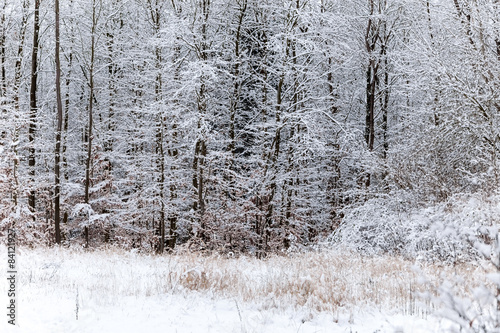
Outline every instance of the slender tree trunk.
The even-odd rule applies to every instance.
[[[32,56],[30,98],[29,133],[28,137],[29,143],[29,158],[28,156],[29,174],[31,179],[31,183],[35,184],[35,163],[36,165],[35,148],[36,120],[37,114],[37,98],[36,94],[37,90],[38,62],[39,34],[39,16],[40,0],[35,0],[34,19],[34,26]],[[32,213],[34,213],[36,204],[35,200],[35,190],[32,188],[29,193],[28,198],[28,203]]]
[[[336,103],[335,98],[334,84],[333,69],[333,57],[329,56],[331,57],[328,57],[328,70],[327,79],[328,89],[329,93],[328,98],[330,105],[330,109],[332,114],[336,114],[338,111],[338,109],[335,103]],[[323,15],[326,11],[325,0],[321,0],[321,8],[320,10]],[[328,45],[328,42],[325,43]]]
[[[431,9],[430,2],[429,0],[426,1],[427,16],[429,35],[431,42],[432,47],[434,47],[434,35],[432,27],[431,13]],[[434,113],[433,117],[434,125],[437,126],[440,124],[440,118],[439,114],[437,110],[435,110]],[[440,91],[433,93],[435,94],[434,101],[434,105],[437,107],[439,103],[439,99]],[[439,83],[440,79],[439,77],[436,78],[437,82],[437,86],[440,87]]]
[[[162,64],[162,52],[160,46],[155,46],[155,68],[156,72],[155,83],[155,101],[159,110],[157,117],[156,144],[156,163],[157,171],[159,174],[157,179],[159,207],[159,221],[156,234],[159,238],[156,250],[159,254],[163,253],[165,248],[166,232],[166,216],[165,193],[165,169],[164,128],[165,124],[164,111],[161,105],[163,101],[162,90],[162,76],[161,72]],[[149,13],[152,21],[154,33],[157,38],[160,39],[161,23],[161,6],[159,0],[148,1],[149,9]]]
[[[14,127],[14,137],[13,141],[17,143],[13,147],[13,151],[15,156],[13,160],[13,170],[14,188],[12,194],[14,206],[18,206],[19,194],[19,159],[17,144],[19,142],[20,120],[20,101],[19,90],[21,85],[22,71],[22,65],[24,54],[24,47],[28,16],[26,12],[28,9],[29,5],[28,1],[23,1],[23,11],[21,25],[19,35],[18,48],[14,71],[13,99],[15,112],[14,115],[15,122]]]
[[[329,70],[328,73],[327,78],[329,93],[329,101],[331,106],[330,107],[331,113],[334,114],[338,113],[338,108],[336,104],[336,98],[334,90],[334,80],[332,71],[333,63],[333,58],[329,56],[328,61],[328,66]]]
[[[71,75],[73,64],[73,45],[71,45],[69,51],[69,55],[67,56],[68,66],[68,71],[66,75],[65,86],[64,109],[63,123],[62,146],[62,164],[64,168],[64,180],[67,182],[69,179],[69,171],[67,159],[68,132],[69,120],[70,98],[71,93],[71,89],[70,85],[72,80]],[[70,20],[71,24],[71,28],[70,26],[72,36],[74,36],[74,31],[73,26],[74,22]],[[63,224],[67,222],[67,210],[64,214]],[[73,7],[73,0],[69,0],[70,2],[70,6]]]
[[[63,131],[64,135],[62,145],[62,155],[63,165],[65,169],[64,172],[64,177],[65,181],[69,181],[69,170],[67,160],[67,148],[69,119],[70,99],[70,92],[71,74],[71,70],[73,62],[73,55],[72,50],[70,50],[68,67],[69,68],[66,79],[65,86],[66,84],[65,104],[64,108]]]
[[[374,140],[375,136],[374,129],[375,96],[375,91],[377,79],[377,73],[378,65],[376,62],[374,53],[378,38],[378,28],[376,27],[372,17],[374,14],[374,0],[369,0],[370,8],[370,15],[366,32],[365,41],[366,49],[368,53],[369,62],[366,74],[366,110],[365,133],[365,138],[369,151],[372,151],[374,147]]]
[[[90,204],[91,171],[92,167],[93,122],[93,113],[94,91],[94,69],[95,47],[95,28],[97,23],[96,10],[95,0],[92,3],[92,16],[91,39],[91,52],[89,74],[89,86],[90,90],[89,95],[88,118],[88,134],[87,155],[86,162],[85,185],[85,197],[84,199],[86,204]],[[85,231],[85,239],[86,247],[89,247],[89,226],[85,226],[84,233]]]
[[[171,249],[174,249],[176,243],[177,225],[177,221],[178,217],[176,212],[172,212],[169,218],[169,233],[168,242],[167,246]],[[170,186],[170,201],[172,205],[175,205],[175,201],[177,198],[177,190],[175,185],[173,182]],[[176,148],[171,148],[173,149],[169,149],[169,156],[176,160],[178,156],[178,152]],[[176,127],[174,124],[173,142],[174,146],[176,143],[176,139],[177,135],[176,131]],[[172,171],[176,170],[176,166],[171,166]]]
[[[234,79],[233,86],[233,90],[230,101],[230,116],[229,141],[228,151],[231,153],[230,168],[232,168],[234,163],[236,142],[235,135],[235,119],[237,110],[240,100],[240,89],[241,85],[240,78],[240,60],[241,54],[240,50],[241,36],[243,24],[243,20],[246,14],[247,4],[247,0],[243,0],[240,5],[237,26],[235,40],[234,56],[236,61],[233,67],[233,71],[232,75]]]
[[[266,173],[271,172],[268,196],[267,199],[267,209],[264,224],[261,229],[260,234],[260,250],[265,252],[267,245],[267,232],[273,221],[274,208],[274,198],[276,194],[277,186],[276,175],[277,171],[276,169],[280,152],[281,136],[281,114],[282,110],[284,81],[285,79],[284,73],[282,73],[278,82],[276,100],[276,129],[271,150],[274,146],[274,151],[270,151],[269,161],[266,166]]]
[[[175,180],[171,178],[169,187],[170,195],[170,204],[174,207],[171,211],[168,219],[169,225],[169,231],[167,245],[169,249],[174,249],[177,239],[177,228],[178,214],[175,208],[177,204],[176,200],[178,197],[177,191],[178,192]],[[170,173],[173,177],[177,169],[178,150],[176,147],[178,143],[178,134],[177,127],[178,129],[177,121],[174,116],[172,120],[172,136],[170,141],[171,147],[167,148],[168,156],[171,158]],[[181,38],[177,34],[172,63],[173,61],[174,65],[180,58],[180,51],[181,53],[180,42]],[[181,13],[181,7],[176,5],[176,1],[172,0],[171,3],[176,16],[179,18]],[[174,71],[174,84],[178,84],[180,77],[180,69],[178,65]],[[175,105],[179,102],[176,98],[171,102]]]
[[[208,240],[208,236],[206,232],[206,227],[204,219],[205,208],[204,197],[204,188],[205,184],[204,175],[205,159],[207,151],[206,148],[206,144],[203,137],[197,140],[195,147],[195,157],[193,163],[194,176],[193,177],[193,186],[196,191],[196,199],[193,206],[194,210],[198,213],[198,218],[200,222],[200,226],[199,237],[204,241]],[[199,112],[205,112],[204,106],[199,105]],[[201,130],[201,122],[200,120],[198,127]],[[204,97],[204,89],[201,89],[201,93],[202,91]],[[203,136],[204,132],[200,135]]]
[[[159,188],[160,214],[160,218],[158,228],[158,233],[160,238],[157,250],[158,253],[163,253],[165,244],[165,204],[165,190],[164,186],[165,182],[165,166],[164,147],[163,142],[164,138],[163,131],[163,119],[160,120],[158,125],[157,140],[157,163],[159,167],[159,175],[158,182]],[[161,119],[164,116],[160,115]]]
[[[158,180],[159,190],[160,212],[160,216],[158,233],[160,237],[160,242],[156,252],[163,253],[165,244],[165,218],[166,214],[165,199],[165,165],[164,142],[164,120],[163,109],[158,116],[157,143],[156,141],[157,149],[157,164],[159,168],[159,176]],[[160,72],[161,68],[161,51],[158,47],[156,50],[156,62],[157,60],[156,68],[158,72],[156,78],[155,88],[156,100],[159,103],[162,99],[161,93],[162,89],[162,77]],[[158,29],[157,33],[159,33],[159,25]],[[160,19],[158,14],[157,18]]]
[[[1,79],[0,86],[0,97],[5,98],[7,93],[7,89],[6,68],[5,66],[6,62],[6,34],[5,27],[6,19],[5,14],[6,4],[6,0],[4,0],[2,5],[0,21],[1,34],[0,37],[0,78]],[[2,112],[4,112],[3,107],[6,101],[2,101],[0,105],[2,105]]]
[[[389,83],[389,69],[388,71],[389,62],[387,58],[387,45],[384,44],[381,51],[383,59],[384,69],[383,76],[384,74],[384,87],[382,103],[382,120],[383,142],[383,150],[382,154],[384,159],[387,159],[388,149],[389,151],[388,132],[387,134],[388,128],[388,111],[390,98]]]
[[[369,151],[373,151],[375,138],[375,117],[376,87],[378,79],[378,62],[375,58],[376,56],[374,52],[379,38],[379,30],[374,21],[373,14],[374,16],[374,0],[369,0],[370,12],[365,38],[365,45],[369,60],[366,73],[366,107],[365,130],[365,141]],[[367,188],[370,186],[371,180],[371,175],[367,173],[364,180]]]
[[[282,191],[284,197],[286,193],[286,200],[283,200],[283,209],[284,213],[280,218],[284,217],[284,221],[280,223],[283,231],[283,246],[287,249],[291,246],[288,236],[292,215],[292,206],[294,198],[293,184],[294,186],[293,172],[297,166],[293,156],[295,148],[293,145],[298,143],[299,125],[295,126],[292,124],[290,127],[288,140],[283,140],[288,143],[287,156],[287,169],[286,171],[288,179],[284,183]],[[299,76],[297,64],[297,58],[296,43],[294,39],[288,39],[287,44],[287,58],[290,57],[292,67],[291,69],[293,80],[292,109],[292,113],[297,113],[299,109],[300,95],[299,80]],[[291,25],[294,27],[297,26],[298,18],[296,13]],[[297,12],[300,8],[300,2],[296,0],[296,8]]]
[[[178,217],[176,211],[170,213],[169,219],[169,230],[168,245],[167,243],[168,248],[172,249],[176,246],[177,230],[177,223]],[[175,207],[175,201],[177,198],[177,189],[175,184],[173,180],[171,180],[171,184],[169,189],[170,191],[170,199],[171,205]],[[172,148],[168,150],[169,156],[174,160],[174,164],[178,157],[178,152],[177,148]],[[176,129],[177,127],[174,123],[173,128],[174,132],[173,133],[172,143],[174,146],[177,142],[177,133]],[[172,171],[176,171],[176,166],[174,165],[170,167]]]
[[[374,131],[374,120],[375,104],[375,100],[376,74],[377,76],[376,69],[372,63],[369,64],[366,75],[367,76],[366,93],[366,109],[365,132],[365,140],[367,144],[369,151],[373,151],[375,134]]]
[[[109,78],[108,86],[109,94],[109,99],[108,124],[107,128],[108,130],[108,138],[105,143],[105,151],[109,154],[111,154],[113,150],[114,137],[115,125],[114,121],[116,104],[115,97],[117,93],[117,87],[116,80],[115,76],[117,75],[117,66],[114,62],[115,45],[114,36],[111,32],[106,35],[109,39],[108,43],[108,52],[109,60],[108,70]],[[112,166],[111,161],[107,156],[106,158],[108,165],[107,167],[109,172],[111,173]],[[120,29],[124,28],[123,27],[123,21],[124,20],[120,19]]]
[[[261,121],[264,125],[262,131],[262,164],[264,168],[263,179],[267,177],[270,166],[272,145],[268,148],[266,144],[268,142],[269,132],[269,128],[267,125],[268,117],[269,97],[269,93],[267,84],[269,80],[268,59],[267,61],[268,48],[268,38],[265,26],[265,15],[262,15],[260,23],[262,25],[262,29],[258,32],[258,36],[261,56],[261,63],[258,65],[262,83],[261,88],[262,99],[261,100]],[[265,235],[267,228],[266,223],[269,206],[268,195],[268,189],[264,187],[255,200],[255,204],[258,211],[255,218],[255,230],[258,244],[258,250],[256,254],[259,259],[265,256],[265,250],[266,246]]]
[[[204,216],[205,212],[205,200],[204,196],[205,184],[205,160],[207,152],[206,141],[206,135],[203,123],[207,108],[206,100],[207,88],[205,83],[205,79],[202,75],[200,88],[197,93],[198,125],[199,136],[196,141],[193,163],[193,187],[196,192],[196,199],[193,205],[193,209],[197,213],[200,225],[199,237],[204,241],[208,241],[208,238]],[[203,61],[208,61],[208,22],[210,7],[210,0],[201,0],[202,12],[201,39],[199,47],[199,59]]]
[[[60,207],[60,167],[61,145],[61,136],[63,116],[63,111],[61,95],[61,75],[60,52],[60,27],[59,23],[60,19],[59,14],[59,0],[55,0],[55,54],[56,76],[56,89],[57,111],[56,145],[55,150],[55,163],[54,174],[55,178],[54,195],[54,205],[55,237],[55,242],[60,245],[61,239],[60,222],[61,218]]]

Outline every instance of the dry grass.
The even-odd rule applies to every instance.
[[[20,250],[19,260],[20,283],[28,286],[51,285],[58,289],[79,290],[80,294],[87,293],[91,296],[101,295],[101,302],[115,302],[118,296],[132,296],[190,292],[196,291],[219,297],[225,297],[257,304],[264,309],[273,308],[306,307],[312,310],[336,312],[340,309],[350,309],[367,306],[407,314],[416,314],[425,312],[425,307],[419,304],[418,293],[426,291],[430,284],[438,285],[442,280],[462,277],[466,281],[461,292],[466,293],[469,286],[485,282],[483,270],[469,263],[458,266],[419,265],[403,259],[388,256],[369,258],[345,251],[326,251],[319,253],[306,253],[287,256],[271,256],[262,261],[252,257],[228,258],[214,255],[206,256],[190,253],[160,256],[150,256],[131,253],[122,253],[112,250],[88,252],[60,249]],[[428,282],[423,282],[422,275],[426,276]]]
[[[216,257],[201,258],[195,255],[185,255],[179,258],[185,273],[180,275],[179,284],[189,289],[210,291],[228,297],[234,297],[253,302],[261,300],[264,307],[303,306],[320,311],[335,311],[339,308],[347,308],[369,306],[381,309],[389,309],[408,314],[414,314],[425,311],[418,300],[421,293],[434,291],[429,289],[440,284],[445,280],[452,280],[462,276],[466,282],[458,292],[465,295],[469,289],[485,281],[484,272],[472,264],[445,266],[419,264],[398,258],[388,256],[367,258],[360,255],[344,251],[326,251],[328,252],[296,254],[290,257],[274,256],[261,261],[253,258],[227,259]]]

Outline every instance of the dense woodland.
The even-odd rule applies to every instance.
[[[332,238],[344,227],[359,236],[359,231],[378,232],[383,216],[370,225],[354,228],[359,207],[387,207],[394,202],[401,211],[421,207],[435,207],[459,195],[496,196],[500,174],[500,0],[115,0],[0,0],[0,231],[5,238],[8,227],[17,229],[19,242],[32,245],[57,243],[93,247],[110,244],[160,253],[180,245],[192,248],[262,254],[307,246]]]

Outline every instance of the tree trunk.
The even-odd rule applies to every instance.
[[[90,90],[89,95],[88,118],[88,134],[87,155],[86,162],[85,185],[85,197],[84,199],[86,204],[90,204],[91,171],[92,167],[92,155],[93,133],[93,112],[94,90],[94,69],[95,47],[95,28],[97,23],[96,10],[95,0],[92,3],[92,15],[91,38],[91,53],[89,73],[89,86]],[[89,247],[89,226],[86,225],[84,230],[85,232],[85,239],[86,247]]]
[[[159,111],[157,115],[156,134],[156,167],[159,175],[156,181],[158,186],[159,216],[159,222],[156,230],[156,234],[159,238],[156,248],[156,252],[160,254],[164,252],[166,236],[165,232],[166,228],[166,216],[165,193],[165,172],[164,125],[165,127],[164,111],[161,105],[163,101],[162,90],[162,51],[160,46],[155,46],[155,69],[156,73],[155,80],[155,101]],[[148,1],[149,10],[149,14],[153,24],[154,33],[156,38],[160,39],[161,25],[161,6],[159,0]]]
[[[72,50],[70,50],[68,67],[69,69],[67,74],[66,81],[65,86],[66,84],[65,104],[64,108],[63,131],[64,135],[62,145],[62,154],[63,166],[65,167],[64,174],[64,178],[67,182],[69,178],[68,168],[67,157],[66,151],[67,153],[68,130],[69,120],[70,96],[71,71],[73,60],[73,55]]]
[[[204,124],[202,124],[207,110],[206,98],[207,90],[204,77],[202,75],[200,88],[197,93],[198,125],[199,136],[196,141],[193,163],[193,185],[196,195],[196,199],[193,205],[194,210],[197,214],[200,225],[199,237],[204,241],[208,241],[208,237],[206,227],[204,216],[205,212],[205,198],[204,194],[205,186],[205,159],[207,152]],[[210,0],[203,0],[201,4],[202,10],[201,41],[199,47],[199,59],[203,61],[208,61],[208,20],[210,9]]]
[[[280,152],[281,136],[281,117],[283,97],[284,73],[282,73],[277,86],[276,115],[276,129],[275,134],[269,155],[269,161],[266,166],[266,174],[271,171],[269,190],[267,198],[268,200],[264,224],[261,229],[260,234],[260,251],[266,251],[267,245],[267,232],[273,221],[274,208],[274,199],[277,187],[276,175],[277,171],[276,169]],[[274,151],[272,151],[273,145],[274,147]]]
[[[243,0],[240,6],[237,26],[235,39],[234,43],[235,43],[234,51],[235,63],[233,66],[232,76],[234,81],[233,84],[233,90],[230,101],[230,105],[229,109],[230,113],[229,143],[228,150],[231,154],[230,167],[231,169],[233,167],[235,156],[236,141],[235,136],[235,120],[236,114],[240,100],[240,90],[241,86],[240,77],[240,63],[241,59],[240,48],[242,28],[243,24],[243,20],[246,14],[247,4],[247,0]]]
[[[160,238],[157,250],[158,253],[163,253],[165,244],[165,202],[165,167],[164,144],[164,120],[163,109],[158,116],[158,126],[156,138],[156,142],[157,164],[159,168],[158,187],[159,185],[160,218],[157,232]],[[162,79],[160,72],[161,68],[161,52],[159,48],[156,49],[157,64],[156,68],[158,72],[156,78],[155,88],[156,100],[157,102],[161,101]],[[159,33],[159,28],[157,32]]]
[[[376,73],[376,69],[373,63],[369,64],[366,75],[367,76],[366,93],[366,109],[365,132],[365,140],[367,144],[369,151],[373,151],[375,134],[374,131],[374,123],[375,101]]]
[[[37,99],[36,95],[37,89],[38,63],[39,33],[39,14],[40,0],[35,0],[34,17],[34,24],[32,56],[31,78],[30,95],[29,135],[28,134],[29,146],[29,156],[28,158],[29,172],[31,183],[35,185],[35,166],[36,162],[35,151],[35,138],[36,128],[37,106]],[[28,203],[32,213],[34,213],[36,204],[35,194],[35,190],[31,188],[28,197]]]
[[[56,89],[57,111],[56,145],[55,150],[55,163],[54,174],[55,178],[54,195],[54,205],[55,239],[56,244],[61,244],[61,239],[60,222],[61,218],[60,207],[60,166],[61,144],[61,137],[63,114],[61,95],[61,75],[60,52],[60,45],[59,4],[59,0],[55,0],[55,55],[56,77]]]
[[[19,99],[20,101],[19,91],[21,83],[22,73],[22,61],[24,54],[24,46],[27,23],[27,12],[29,5],[27,1],[23,1],[23,11],[21,25],[19,35],[18,48],[15,66],[13,91],[14,90],[13,98],[15,111],[14,116],[15,121],[14,124],[14,142],[18,142],[19,138],[20,124],[19,125],[20,115],[20,108]],[[14,206],[18,206],[19,194],[19,158],[17,144],[13,145],[13,151],[15,156],[13,160],[13,177],[15,186],[13,190],[12,195]]]
[[[370,152],[374,150],[375,132],[375,115],[376,87],[378,79],[377,74],[379,64],[375,57],[375,50],[379,36],[379,29],[375,24],[373,16],[374,14],[374,0],[369,0],[370,10],[368,22],[366,30],[365,41],[365,45],[369,60],[366,73],[366,106],[365,129],[365,141]],[[371,182],[371,176],[368,172],[364,177],[365,186],[368,188]]]
[[[0,97],[6,98],[7,88],[6,69],[5,65],[6,61],[6,38],[5,25],[6,19],[5,14],[6,4],[6,0],[4,0],[1,12],[2,12],[0,24],[1,24],[2,33],[0,36],[0,60],[1,66],[0,73],[1,71],[0,93]],[[3,104],[6,102],[2,102],[2,106]]]
[[[500,38],[499,38],[495,40],[496,44],[496,48],[497,58],[500,62]]]
[[[383,142],[383,150],[382,154],[384,159],[387,159],[388,149],[389,151],[388,135],[387,130],[388,132],[388,111],[390,98],[389,85],[389,74],[388,67],[389,63],[387,57],[387,45],[382,45],[382,49],[381,53],[384,60],[384,89],[383,94],[384,92],[382,103],[382,120]]]

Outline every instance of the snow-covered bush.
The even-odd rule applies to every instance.
[[[486,196],[479,194],[457,195],[444,202],[425,208],[420,207],[412,201],[412,196],[404,192],[393,195],[369,200],[364,205],[349,210],[342,224],[332,237],[332,242],[339,242],[348,247],[367,254],[376,254],[385,253],[402,255],[406,257],[451,262],[458,262],[478,257],[478,252],[474,245],[475,239],[480,238],[488,242],[489,238],[485,228],[496,224],[500,214],[500,195]]]
[[[477,269],[476,273],[468,272],[476,277],[479,270],[483,272],[484,278],[474,284],[471,279],[466,279],[458,274],[439,283],[426,281],[426,293],[420,295],[426,300],[426,304],[431,304],[436,314],[446,326],[449,332],[481,333],[500,332],[500,248],[498,227],[484,228],[483,232],[473,245],[486,260],[480,260],[476,262]]]

